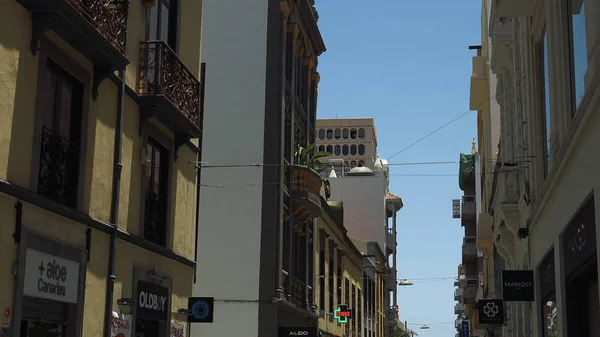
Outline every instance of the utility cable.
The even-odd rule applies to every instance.
[[[433,135],[460,119],[468,114],[473,111],[480,110],[478,109],[474,110],[469,110],[461,114],[445,124],[422,137],[416,141],[403,148],[395,153],[391,156],[386,159],[390,159],[414,146]],[[505,88],[495,94],[495,95],[491,96],[486,100],[480,103],[478,107],[479,108],[491,101],[492,99],[506,91],[514,87],[521,82],[527,77],[523,75],[523,77],[512,84],[512,85]]]

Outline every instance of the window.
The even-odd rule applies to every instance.
[[[325,270],[326,253],[325,248],[325,242],[326,242],[325,238],[322,234],[319,240],[319,309],[324,312],[325,308],[325,291],[326,293],[325,279],[326,275]]]
[[[326,136],[327,139],[333,139],[333,130],[331,129],[327,129]]]
[[[319,139],[323,140],[324,138],[325,140],[325,130],[323,129],[319,129],[318,134]]]
[[[320,145],[318,148],[319,153],[320,152],[324,152],[325,151],[325,147],[324,145]]]
[[[345,157],[346,156],[349,154],[349,149],[348,144],[347,146],[346,144],[342,146],[342,153]]]
[[[350,138],[352,139],[356,139],[357,137],[357,130],[354,128],[353,127],[350,131]]]
[[[364,155],[365,153],[365,145],[361,144],[359,145],[358,146],[358,154],[360,155]]]
[[[340,139],[341,137],[341,130],[338,128],[336,128],[334,133],[335,139]]]
[[[345,127],[342,131],[342,138],[344,139],[348,139],[349,137],[349,130],[346,128]]]
[[[335,287],[334,266],[335,266],[334,262],[334,258],[335,252],[333,244],[332,246],[332,241],[330,241],[329,250],[329,269],[327,277],[328,279],[328,285],[327,290],[329,294],[329,306],[328,311],[331,315],[328,317],[332,317],[334,308],[334,291]]]
[[[365,164],[364,160],[359,160],[358,162],[358,166],[361,167],[365,165]]]
[[[338,250],[337,255],[336,253],[337,261],[337,281],[338,279],[337,286],[337,300],[338,305],[344,304],[343,303],[343,296],[342,298],[344,284],[343,279],[342,258],[342,251]]]
[[[335,145],[334,150],[335,155],[338,156],[341,154],[341,149],[340,145]]]
[[[573,94],[573,103],[574,107],[573,112],[573,116],[577,111],[585,92],[585,87],[584,83],[585,77],[588,67],[588,58],[586,42],[586,29],[585,4],[586,0],[570,0],[571,24],[571,51],[572,63],[571,68],[573,81],[574,85],[572,90]]]
[[[540,44],[541,64],[541,75],[543,86],[543,97],[542,106],[544,126],[543,133],[545,141],[544,144],[545,154],[546,160],[544,161],[545,175],[548,175],[548,160],[550,159],[551,151],[551,144],[550,140],[551,134],[551,123],[550,104],[549,73],[548,59],[547,38],[547,34],[545,31]]]
[[[333,153],[333,146],[331,145],[327,145],[326,150],[326,152],[331,153]]]
[[[152,138],[148,137],[148,141],[146,147],[146,152],[147,158],[145,167],[144,184],[145,193],[144,212],[144,238],[149,241],[161,246],[166,246],[167,230],[167,218],[169,167],[170,162],[167,150]]]
[[[41,93],[43,102],[41,139],[40,148],[39,171],[37,189],[39,194],[71,207],[77,207],[77,201],[79,182],[80,153],[83,97],[83,85],[52,61],[48,60],[47,67],[43,70],[42,81],[46,82],[44,88],[45,92]]]
[[[357,166],[357,162],[354,160],[353,159],[350,163],[350,167],[353,168]]]
[[[351,297],[350,306],[353,312],[355,312],[357,311],[356,302],[356,288],[355,284],[352,284],[352,288]],[[359,317],[353,317],[352,321],[353,325],[353,331],[357,332],[357,318]],[[359,308],[358,313],[360,313],[360,309]]]
[[[350,147],[350,154],[354,156],[355,155],[357,154],[357,146],[353,144]]]
[[[177,6],[177,0],[158,0],[156,6],[149,8],[148,29],[148,40],[161,40],[166,42],[173,51],[177,50],[178,11]]]
[[[365,137],[365,129],[363,128],[359,128],[358,131],[358,138],[360,139],[364,139]]]

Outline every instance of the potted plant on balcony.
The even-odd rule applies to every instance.
[[[324,151],[318,152],[313,153],[315,148],[315,144],[311,144],[305,148],[297,145],[296,147],[295,156],[297,165],[303,166],[307,167],[320,174],[322,172],[329,166],[321,162],[320,159],[321,158],[327,157],[332,155],[332,153]],[[330,183],[328,179],[321,179],[324,189],[325,195],[325,199],[328,200],[331,196],[331,190]]]

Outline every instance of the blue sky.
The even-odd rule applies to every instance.
[[[328,49],[319,59],[321,82],[319,87],[318,118],[345,117],[374,117],[379,138],[378,151],[383,158],[387,158],[468,110],[472,52],[467,46],[480,44],[480,16],[481,4],[479,0],[453,1],[431,0],[427,1],[369,0],[317,0],[320,28]],[[401,319],[409,322],[409,327],[416,329],[420,337],[439,337],[454,336],[456,331],[452,323],[437,324],[454,320],[453,280],[418,282],[418,278],[433,278],[455,276],[461,259],[462,229],[458,220],[453,220],[451,214],[451,200],[463,195],[458,186],[458,164],[443,165],[391,166],[391,191],[402,197],[405,205],[398,215],[399,231],[399,277],[415,279],[412,287],[400,287],[398,293]],[[470,152],[472,138],[476,136],[476,112],[472,112],[416,145],[390,159],[390,163],[448,161],[459,160],[459,152]],[[420,330],[410,323],[424,323],[431,326],[431,330]],[[447,175],[443,176],[401,176],[414,174]]]

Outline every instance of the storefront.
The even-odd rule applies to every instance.
[[[600,336],[600,321],[598,283],[596,229],[594,197],[590,196],[572,219],[564,232],[562,240],[562,249],[564,256],[564,279],[566,294],[566,306],[567,328],[569,336],[592,337]]]
[[[556,303],[555,267],[554,249],[551,249],[544,257],[538,268],[539,290],[539,298],[541,299],[538,304],[539,311],[541,315],[539,320],[541,325],[540,330],[542,332],[541,336],[546,337],[557,336],[551,332],[557,327],[556,312],[557,308]]]
[[[166,337],[171,335],[171,294],[172,282],[170,277],[166,275],[162,275],[152,271],[134,268],[134,284],[135,304],[133,312],[133,316],[135,321],[135,333],[134,337]]]
[[[12,325],[12,337],[34,337],[41,336],[64,337],[73,337],[82,335],[87,255],[85,249],[69,246],[34,233],[23,230],[22,235],[18,261],[17,278],[17,285],[14,290],[14,299]]]

